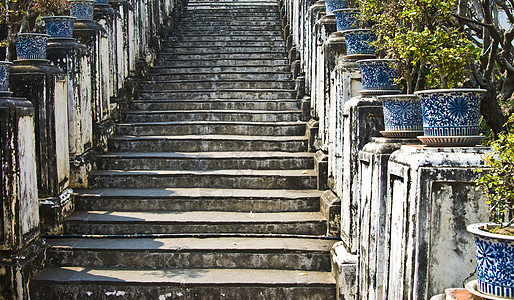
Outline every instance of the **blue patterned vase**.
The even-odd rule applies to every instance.
[[[348,8],[349,6],[349,4],[347,0],[325,0],[326,10],[326,14],[327,16],[332,15],[334,15],[334,11],[339,9]]]
[[[428,90],[415,92],[421,99],[423,118],[424,136],[477,136],[479,133],[479,116],[481,95],[487,90],[475,89],[446,89],[444,90]]]
[[[24,59],[33,60],[42,60],[46,59],[47,43],[49,36],[45,34],[29,33],[21,33],[16,36],[15,42],[18,60],[26,60]]]
[[[354,29],[352,30],[343,31],[342,33],[345,39],[346,46],[347,56],[356,55],[361,55],[374,56],[376,51],[375,47],[371,45],[376,39],[376,35],[369,29]]]
[[[86,20],[93,20],[94,12],[94,6],[97,2],[94,0],[68,0],[71,4],[70,11],[70,16],[74,17],[78,20],[82,21]]]
[[[362,92],[371,92],[376,91],[376,94],[392,94],[399,93],[399,91],[397,83],[399,76],[397,68],[397,61],[393,59],[367,59],[356,61],[360,65],[362,85],[364,91],[361,91],[361,94],[365,94]]]
[[[45,21],[46,33],[52,37],[50,38],[59,39],[73,39],[73,31],[75,18],[68,16],[53,16],[51,17],[43,17],[42,19]]]
[[[0,61],[0,92],[4,92],[8,91],[8,82],[10,70],[12,66],[12,63],[10,62],[4,61]]]
[[[100,5],[109,5],[109,0],[96,0],[96,3]]]
[[[347,8],[349,9],[339,9],[334,11],[335,17],[336,17],[336,21],[337,31],[342,31],[347,30],[356,29],[360,28],[359,11],[359,9],[351,9]]]
[[[468,231],[473,234],[475,238],[477,266],[478,290],[482,293],[498,297],[514,299],[514,236],[510,236],[491,233],[480,229],[487,224],[482,223],[478,224],[472,224],[467,227]]]
[[[384,117],[385,129],[387,131],[398,131],[418,133],[422,132],[423,130],[422,112],[420,98],[415,95],[387,95],[377,97],[382,101]]]

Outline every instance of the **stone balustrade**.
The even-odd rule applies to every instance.
[[[448,286],[458,286],[474,271],[473,238],[465,230],[467,224],[488,220],[482,193],[474,192],[474,169],[482,166],[481,156],[490,149],[480,147],[434,148],[422,147],[418,139],[398,139],[382,138],[379,132],[384,129],[381,104],[376,97],[360,97],[361,84],[359,67],[355,62],[339,59],[345,53],[344,40],[335,33],[334,19],[324,16],[324,1],[281,0],[284,21],[289,52],[297,52],[300,69],[295,71],[305,76],[305,95],[302,100],[303,119],[308,121],[309,151],[316,152],[315,163],[318,173],[318,187],[327,189],[321,199],[322,210],[331,220],[331,233],[338,231],[342,241],[334,246],[332,253],[333,272],[337,280],[339,299],[426,299],[443,292]],[[340,216],[340,222],[333,220]]]
[[[88,173],[94,168],[96,153],[107,150],[107,140],[114,132],[114,121],[120,118],[120,109],[126,106],[134,96],[135,89],[132,78],[144,75],[148,66],[152,65],[161,40],[166,40],[172,26],[181,15],[186,0],[112,0],[109,5],[96,6],[94,21],[76,21],[74,33],[75,40],[57,40],[49,42],[47,56],[49,62],[39,61],[16,61],[12,69],[9,84],[14,97],[4,96],[0,98],[1,131],[2,193],[2,206],[0,236],[0,263],[1,275],[0,298],[13,299],[28,299],[28,286],[31,278],[45,266],[45,246],[40,234],[53,234],[61,232],[63,219],[72,213],[74,208],[73,188],[88,188]]]

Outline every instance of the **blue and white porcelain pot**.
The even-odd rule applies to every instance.
[[[109,0],[96,0],[96,4],[98,5],[102,5],[106,6],[104,5],[109,5]]]
[[[327,16],[334,15],[334,11],[339,9],[348,8],[349,6],[348,0],[325,0],[326,10],[326,14]]]
[[[4,93],[8,91],[8,83],[10,70],[12,66],[11,62],[4,61],[0,61],[0,94]]]
[[[357,61],[360,65],[362,85],[363,90],[359,92],[363,95],[368,95],[372,94],[381,95],[398,94],[401,92],[398,88],[398,83],[399,75],[397,67],[398,67],[397,61],[393,59],[365,59]]]
[[[50,35],[51,39],[73,39],[73,34],[74,22],[76,18],[68,16],[50,16],[41,18],[44,20],[47,34]]]
[[[467,227],[468,231],[473,234],[475,238],[477,266],[478,290],[483,294],[510,299],[514,299],[514,236],[495,234],[480,229],[485,227],[485,223],[478,224],[472,224]]]
[[[385,131],[391,133],[397,132],[402,134],[398,134],[397,136],[407,137],[408,136],[414,137],[423,133],[423,129],[422,112],[420,98],[415,95],[386,95],[377,97],[378,99],[382,101],[385,127]]]
[[[479,89],[444,89],[440,90],[427,90],[415,92],[421,99],[422,110],[423,114],[423,127],[425,136],[477,136],[479,133],[479,116],[481,96],[487,90]]]
[[[359,29],[360,27],[359,13],[359,9],[356,9],[346,8],[344,9],[338,9],[334,11],[335,16],[336,20],[337,31],[342,31],[354,29]]]
[[[68,0],[71,4],[70,9],[70,16],[74,17],[78,20],[80,21],[84,21],[93,20],[94,12],[94,6],[97,2],[94,0]]]
[[[348,30],[341,32],[345,39],[347,56],[347,57],[356,56],[369,56],[374,57],[376,49],[372,44],[376,39],[376,35],[369,29],[355,29],[351,30]]]
[[[21,33],[16,35],[15,41],[18,60],[46,60],[47,43],[50,35],[43,34],[31,33]]]

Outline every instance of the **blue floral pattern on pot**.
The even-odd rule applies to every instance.
[[[349,4],[347,0],[325,0],[326,10],[326,15],[333,15],[335,10],[339,9],[348,8],[349,6]]]
[[[355,29],[353,30],[344,31],[343,35],[345,38],[347,55],[365,54],[366,55],[374,55],[376,50],[374,46],[370,45],[376,40],[376,36],[371,30],[367,29]]]
[[[408,131],[419,132],[423,130],[421,103],[419,97],[412,95],[389,95],[387,96],[379,96],[378,98],[382,101],[384,117],[385,129],[387,131]]]
[[[340,31],[355,29],[361,28],[360,27],[359,14],[359,10],[357,9],[339,9],[334,11],[334,13],[336,18],[336,22],[337,30]]]
[[[96,2],[97,1],[83,0],[72,0],[74,1],[70,1],[71,5],[70,10],[70,16],[74,17],[78,20],[93,20],[94,12],[94,6]]]
[[[109,0],[96,0],[97,4],[106,5],[108,5],[109,4]]]
[[[1,61],[0,62],[0,92],[3,92],[8,91],[8,85],[9,75],[12,64],[11,62]]]
[[[514,298],[514,237],[509,237],[496,234],[492,234],[479,229],[485,224],[475,224],[468,226],[468,231],[472,232],[475,237],[477,264],[477,269],[478,287],[479,291],[483,293],[500,297],[510,298]]]
[[[48,35],[44,34],[27,33],[17,34],[16,41],[16,46],[17,56],[19,60],[27,59],[30,60],[42,60],[46,59],[47,42],[49,37]]]
[[[367,59],[357,61],[360,66],[361,74],[362,86],[364,90],[398,90],[397,80],[398,82],[399,74],[397,68],[397,61],[390,59]]]
[[[479,132],[479,116],[481,95],[486,90],[472,89],[451,89],[449,90],[430,90],[415,92],[421,99],[423,118],[424,135],[428,136],[476,136]]]
[[[58,16],[54,17],[46,17],[42,18],[45,22],[46,30],[47,34],[51,36],[51,38],[73,38],[73,31],[75,18],[66,16]]]

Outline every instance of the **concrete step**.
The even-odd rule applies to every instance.
[[[116,129],[117,134],[122,135],[144,136],[151,135],[208,135],[212,134],[217,135],[240,135],[263,136],[300,136],[305,135],[306,126],[306,122],[241,122],[219,121],[178,121],[174,122],[146,122],[124,123],[117,124]]]
[[[129,188],[160,188],[164,187],[185,188],[223,188],[246,189],[316,189],[316,175],[314,170],[237,170],[207,170],[203,171],[187,170],[132,170],[128,171],[118,170],[99,170],[91,172],[89,178],[91,187],[100,188],[117,188],[122,186]]]
[[[258,72],[263,73],[280,74],[287,73],[291,74],[291,69],[289,65],[271,66],[266,66],[229,66],[193,67],[156,66],[151,69],[151,74],[160,74],[158,75],[167,74],[165,75],[174,74],[181,74],[188,73],[192,74],[203,73],[210,76],[218,76],[223,75],[229,73],[238,73],[253,74]]]
[[[307,300],[318,299],[322,300],[335,299],[336,290],[335,281],[330,272],[306,272],[294,270],[212,269],[186,269],[176,270],[164,269],[160,270],[142,269],[138,270],[128,269],[109,269],[101,268],[95,269],[79,267],[50,268],[31,280],[31,299],[104,299],[108,297],[120,297],[137,300],[144,299],[220,299],[290,299]]]
[[[126,235],[149,234],[174,234],[227,233],[266,234],[320,235],[326,235],[327,227],[327,220],[318,212],[291,212],[269,213],[195,211],[191,212],[131,212],[109,211],[77,211],[64,221],[64,233],[77,235]]]
[[[182,46],[174,43],[167,45],[162,45],[166,48],[160,54],[172,54],[179,53],[177,54],[200,53],[218,53],[223,50],[226,53],[249,53],[262,52],[277,53],[281,53],[285,54],[286,50],[285,46],[244,46],[238,45],[228,46],[230,45],[222,46],[215,46],[217,47],[209,46],[202,47],[198,46]]]
[[[203,47],[207,48],[218,47],[269,47],[285,47],[285,41],[264,40],[258,41],[247,40],[243,41],[191,41],[193,42],[187,41],[183,41],[179,43],[171,42],[167,43],[173,43],[173,45],[178,46],[183,48],[192,47],[198,48]],[[164,45],[166,48],[166,43]]]
[[[298,100],[290,99],[264,100],[255,99],[251,101],[243,99],[217,99],[195,100],[182,100],[134,100],[130,105],[132,110],[267,110],[271,111],[290,110],[299,110],[301,105]]]
[[[211,59],[191,60],[191,61],[171,59],[163,59],[161,58],[156,61],[156,65],[160,66],[164,65],[172,67],[196,67],[237,66],[281,66],[289,64],[287,59],[222,59]]]
[[[203,41],[212,41],[216,42],[221,41],[260,41],[264,40],[271,41],[284,41],[283,34],[277,31],[278,34],[273,35],[269,34],[265,35],[260,34],[250,35],[251,34],[243,35],[211,35],[207,36],[201,35],[178,35],[170,37],[169,40],[171,42],[180,43],[186,41],[190,42]]]
[[[282,53],[273,53],[264,52],[260,53],[200,53],[178,54],[158,54],[158,60],[164,62],[169,61],[182,60],[186,61],[195,60],[210,60],[214,59],[221,60],[244,59],[244,60],[275,59],[287,59],[286,55]]]
[[[245,111],[241,110],[163,110],[158,111],[129,111],[124,114],[124,118],[125,122],[163,122],[186,121],[226,121],[249,122],[295,122],[299,120],[301,116],[301,112],[297,110],[285,111],[274,111],[252,110]]]
[[[233,135],[185,135],[181,136],[115,136],[108,140],[108,146],[111,151],[143,151],[150,152],[179,151],[276,151],[290,151],[295,152],[307,150],[307,138],[303,136],[251,136],[243,135],[239,136]]]
[[[239,27],[227,28],[224,27],[216,28],[216,30],[209,30],[209,28],[192,28],[188,27],[187,29],[178,28],[171,33],[171,37],[184,37],[213,36],[222,36],[226,37],[233,36],[263,36],[263,39],[268,36],[280,36],[284,34],[282,28],[279,28],[275,30],[264,29],[259,27],[253,28],[255,29],[245,30],[239,29]]]
[[[231,152],[110,152],[99,156],[100,161],[97,161],[97,168],[101,170],[215,170],[230,169],[275,170],[283,169],[286,170],[305,170],[314,168],[313,159],[313,153],[270,152],[240,151],[236,152]]]
[[[292,81],[255,80],[205,80],[201,81],[185,80],[178,80],[176,81],[143,81],[140,85],[140,91],[146,92],[155,91],[184,90],[188,89],[195,90],[205,90],[212,89],[210,90],[229,89],[242,89],[246,90],[255,89],[286,89],[293,90],[296,84]]]
[[[280,19],[278,15],[265,13],[256,13],[255,15],[237,16],[232,16],[224,14],[193,16],[187,16],[179,22],[179,26],[183,26],[192,29],[201,28],[203,29],[215,26],[222,26],[226,27],[235,26],[247,26],[250,24],[256,27],[266,27],[278,30],[282,28],[278,27],[280,24]]]
[[[137,100],[141,99],[150,100],[170,100],[193,99],[197,100],[222,99],[238,99],[255,100],[259,99],[264,100],[294,99],[296,95],[296,91],[287,89],[215,89],[217,90],[209,89],[200,89],[192,90],[186,89],[184,90],[172,90],[150,91],[143,91],[138,93]]]
[[[151,70],[146,77],[147,80],[160,81],[170,81],[181,80],[192,81],[215,80],[267,80],[284,81],[291,80],[292,77],[290,72],[281,72],[283,73],[275,72],[259,73],[237,72],[225,72],[215,73],[193,72],[183,73],[165,74]]]
[[[57,266],[154,269],[201,268],[252,269],[271,269],[317,271],[329,272],[331,267],[330,256],[330,251],[335,241],[329,240],[298,238],[220,237],[203,238],[187,237],[161,238],[142,238],[133,237],[129,238],[50,238],[46,240],[51,247],[48,255],[50,265]]]
[[[320,202],[321,192],[316,190],[266,190],[195,188],[166,188],[144,189],[127,189],[117,188],[115,189],[95,189],[81,190],[75,189],[76,209],[80,211],[95,210],[130,211],[209,211],[216,210],[236,212],[247,212],[251,211],[255,213],[266,212],[315,212],[320,210]]]

